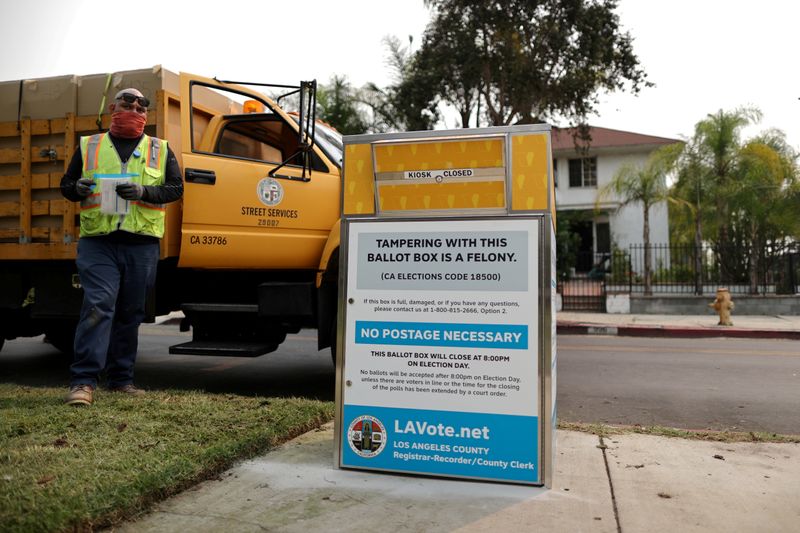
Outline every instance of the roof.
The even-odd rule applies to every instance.
[[[589,126],[590,139],[588,149],[636,148],[655,147],[681,142],[680,140],[606,128]],[[553,127],[552,134],[552,151],[574,150],[576,142],[573,137],[577,128],[557,128]],[[578,145],[582,146],[583,142],[579,138]]]

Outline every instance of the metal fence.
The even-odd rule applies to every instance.
[[[567,280],[564,280],[558,283],[557,291],[561,296],[561,309],[565,311],[585,311],[606,312],[606,298],[605,283],[602,281],[589,279],[582,277],[578,277]]]
[[[733,294],[800,294],[800,247],[796,246],[769,254],[763,253],[753,257],[740,249],[732,248],[724,251],[710,246],[699,246],[651,244],[647,248],[643,245],[632,245],[626,250],[617,249],[610,253],[598,253],[578,252],[569,258],[574,267],[560,268],[557,291],[561,298],[562,310],[606,312],[606,294],[613,293],[647,294],[644,271],[645,253],[649,250],[651,261],[650,295],[676,294],[713,295],[719,287],[727,287]]]
[[[606,294],[607,260],[610,254],[596,254],[589,252],[578,252],[573,254],[569,261],[573,266],[563,269],[559,274],[559,279],[557,287],[557,291],[561,298],[561,308],[565,311],[585,311],[606,312]]]
[[[627,291],[633,293],[646,293],[645,272],[645,255],[649,250],[651,270],[650,293],[655,294],[713,294],[719,286],[727,287],[732,293],[745,294],[800,294],[800,248],[794,247],[753,254],[749,250],[733,247],[722,249],[710,246],[672,245],[653,244],[649,245],[633,245],[627,250],[616,250],[607,256],[604,278],[607,291]]]

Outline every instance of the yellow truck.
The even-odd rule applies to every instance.
[[[6,339],[44,334],[54,346],[69,353],[83,295],[74,262],[79,229],[77,205],[62,198],[58,184],[81,136],[108,129],[107,103],[120,88],[137,87],[152,101],[145,133],[168,140],[184,172],[185,191],[182,201],[169,204],[156,285],[148,299],[148,319],[177,310],[183,311],[182,329],[192,329],[192,341],[171,347],[170,353],[245,356],[256,356],[275,350],[287,334],[305,327],[317,327],[320,350],[335,340],[342,157],[342,138],[334,129],[313,119],[314,82],[303,82],[297,86],[268,86],[285,94],[272,100],[248,83],[226,82],[184,73],[176,74],[157,66],[149,69],[105,74],[0,82],[0,345]],[[298,113],[285,112],[282,103],[299,100]]]

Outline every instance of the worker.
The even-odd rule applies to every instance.
[[[111,117],[110,131],[82,138],[60,183],[62,195],[72,201],[80,201],[80,237],[77,247],[76,262],[84,297],[74,341],[74,355],[70,370],[70,388],[64,402],[70,405],[91,405],[101,375],[104,371],[107,390],[139,397],[145,392],[134,385],[134,367],[138,346],[138,328],[144,318],[146,293],[154,286],[160,251],[159,242],[164,233],[166,204],[177,200],[183,195],[183,184],[177,159],[166,141],[144,134],[149,102],[139,90],[129,87],[118,92],[108,107]],[[120,203],[128,206],[125,214],[111,213],[101,204],[105,178],[118,178],[105,183],[106,188],[113,186]]]

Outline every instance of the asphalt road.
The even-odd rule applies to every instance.
[[[217,357],[186,355],[169,355],[168,346],[191,340],[191,333],[180,333],[177,326],[143,325],[141,329],[135,379],[137,384],[146,389],[160,389],[171,388],[222,393],[269,396],[295,396],[330,400],[334,400],[335,378],[334,369],[329,350],[317,351],[316,331],[306,331],[288,337],[276,352],[255,358]],[[43,341],[43,337],[8,340],[0,354],[0,381],[12,382],[29,385],[68,386],[69,362],[65,356]]]
[[[624,424],[660,425],[679,428],[774,432],[800,434],[800,342],[783,340],[707,339],[660,339],[590,336],[558,336],[558,415],[562,420]],[[140,354],[137,366],[137,383],[148,389],[175,388],[250,395],[299,396],[330,400],[334,398],[334,372],[329,350],[317,351],[315,333],[309,330],[289,337],[277,352],[257,358],[236,358],[168,355],[167,346],[188,340],[190,335],[179,333],[176,326],[144,326],[140,336]],[[67,386],[68,361],[40,338],[8,340],[0,355],[0,380],[29,385]]]
[[[564,420],[624,424],[660,425],[680,428],[770,432],[800,434],[800,341],[782,340],[712,338],[706,339],[680,339],[595,336],[558,336],[558,416]]]

